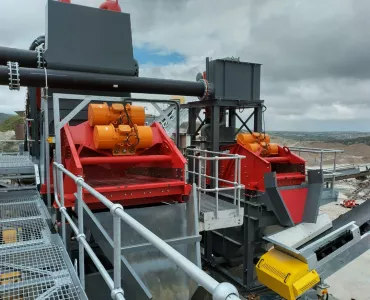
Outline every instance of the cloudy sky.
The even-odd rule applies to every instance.
[[[369,35],[370,21],[370,2],[366,0],[227,0],[119,0],[123,11],[131,14],[135,58],[140,62],[140,76],[189,80],[194,80],[197,72],[204,70],[204,57],[220,58],[228,56],[240,57],[243,61],[257,62],[262,64],[261,96],[268,108],[265,117],[267,129],[292,130],[314,130],[318,131],[349,130],[370,131],[370,39]],[[44,14],[45,0],[14,0],[0,2],[0,45],[27,49],[34,38],[44,33]],[[22,109],[24,105],[24,92],[11,92],[5,87],[0,87],[0,111],[10,111]],[[73,3],[97,7],[103,0],[72,0]]]

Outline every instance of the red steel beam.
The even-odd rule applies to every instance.
[[[265,160],[271,163],[286,163],[290,162],[290,157],[261,157]]]
[[[162,162],[170,162],[173,158],[169,155],[149,155],[143,156],[145,155],[141,156],[122,156],[100,157],[82,157],[81,156],[80,161],[82,165],[88,165],[105,164],[118,163],[116,164],[135,163],[139,163]]]

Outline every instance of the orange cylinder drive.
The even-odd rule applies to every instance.
[[[131,126],[135,124],[139,126],[143,126],[145,122],[145,108],[140,106],[133,106],[129,104],[124,105],[120,103],[114,103],[110,106],[106,103],[99,104],[95,104],[91,103],[88,107],[88,119],[90,126],[101,125],[107,125],[111,123],[115,125],[126,124],[131,125]]]
[[[253,134],[248,133],[244,133],[238,134],[237,139],[237,141],[241,144],[246,145],[244,144],[255,143],[264,142],[269,143],[270,141],[270,136],[267,134],[255,132],[253,132]]]
[[[137,126],[131,127],[128,125],[119,125],[117,129],[112,123],[108,125],[98,125],[94,127],[93,140],[94,138],[94,144],[97,149],[105,149],[112,150],[114,155],[126,155],[135,154],[136,149],[143,149],[148,148],[152,146],[153,140],[152,128],[148,126]]]
[[[250,151],[253,152],[261,151],[261,155],[264,156],[273,155],[277,155],[279,150],[278,145],[274,143],[270,143],[270,136],[266,134],[262,133],[258,133],[248,134],[242,133],[244,134],[238,134],[237,138],[237,142],[242,145]]]

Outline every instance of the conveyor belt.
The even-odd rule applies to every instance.
[[[51,233],[49,226],[50,216],[39,194],[36,190],[0,192],[0,299],[66,299],[70,300],[87,298],[79,283],[78,278],[59,236]],[[27,172],[34,169],[32,163],[27,157],[21,156],[8,157],[0,155],[0,174],[12,172]]]
[[[300,249],[332,232],[345,225],[349,223],[350,222],[355,221],[356,225],[360,227],[370,221],[370,201],[365,201],[360,205],[353,208],[346,213],[340,216],[332,222],[333,227],[324,232],[308,242],[300,247],[298,248]]]

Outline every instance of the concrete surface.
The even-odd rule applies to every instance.
[[[326,280],[326,283],[330,285],[330,293],[337,298],[341,300],[349,300],[353,299],[358,300],[370,300],[370,250],[362,255],[334,274]]]
[[[331,286],[329,292],[334,296],[340,300],[349,300],[353,299],[358,300],[370,300],[370,249],[368,251],[341,269],[326,280],[325,282]],[[366,181],[359,181],[352,179],[337,182],[336,187],[339,191],[338,203],[330,203],[321,207],[320,208],[320,212],[328,214],[331,219],[333,220],[342,214],[348,211],[348,209],[341,206],[339,203],[344,200],[349,199],[356,199],[358,204],[363,201],[370,201],[368,197],[362,197],[361,193],[365,191],[368,196]]]

